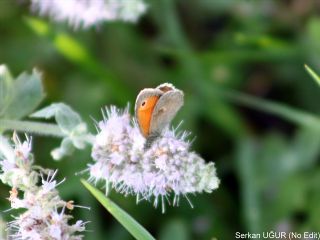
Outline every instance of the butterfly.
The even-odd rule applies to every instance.
[[[157,138],[161,136],[162,131],[169,126],[170,123],[184,103],[184,95],[182,90],[176,89],[173,85],[168,83],[164,83],[155,88],[146,88],[140,91],[137,97],[135,105],[135,117],[139,127],[141,134],[146,138],[145,149],[150,148],[152,144]]]

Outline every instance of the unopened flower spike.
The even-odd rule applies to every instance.
[[[0,145],[0,150],[3,156],[0,160],[1,171],[0,175],[0,179],[5,183],[12,187],[9,198],[11,209],[24,209],[25,211],[20,215],[14,217],[14,220],[8,223],[8,231],[9,239],[19,239],[23,240],[36,239],[46,239],[50,240],[59,239],[82,240],[84,236],[79,233],[85,231],[85,222],[79,220],[74,224],[68,223],[72,216],[66,213],[65,208],[71,210],[78,206],[74,204],[72,200],[67,202],[61,199],[56,187],[65,181],[56,182],[55,178],[57,171],[46,169],[33,165],[33,156],[31,152],[31,139],[26,135],[26,141],[21,142],[16,133],[14,133],[13,138],[14,145],[12,148],[5,139],[1,138]]]

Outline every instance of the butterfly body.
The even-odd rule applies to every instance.
[[[138,95],[136,100],[135,109],[136,119],[141,133],[146,139],[145,148],[149,148],[154,141],[157,137],[161,136],[161,132],[168,126],[176,114],[183,104],[183,93],[181,90],[177,89],[171,84],[166,83],[160,85],[156,88],[147,88],[142,90]]]
[[[138,110],[137,114],[137,118],[141,127],[140,126],[141,132],[145,137],[149,135],[151,119],[152,117],[152,113],[159,98],[159,96],[152,96],[146,99],[145,99],[141,106]]]

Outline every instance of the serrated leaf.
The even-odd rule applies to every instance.
[[[42,100],[44,96],[43,88],[42,86],[40,73],[34,70],[32,74],[22,73],[17,79],[13,81],[11,89],[7,89],[8,93],[6,94],[10,94],[10,100],[7,102],[5,110],[1,116],[8,119],[19,119],[31,113],[39,104]]]
[[[130,232],[133,237],[139,240],[154,240],[154,239],[150,233],[144,228],[134,219],[127,213],[116,204],[107,197],[100,191],[94,187],[86,181],[82,179],[81,181],[82,183],[90,192],[108,211]]]
[[[61,160],[64,156],[71,155],[75,149],[83,149],[87,144],[91,144],[91,135],[87,130],[87,126],[85,122],[83,122],[79,114],[76,112],[69,106],[63,103],[54,103],[30,115],[30,117],[39,118],[43,118],[48,119],[54,117],[61,131],[65,136],[62,141],[60,147],[54,149],[51,153],[52,157],[56,160]]]
[[[57,123],[63,132],[68,133],[72,132],[72,131],[82,123],[82,120],[79,114],[74,111],[71,107],[65,104],[61,103],[54,103],[49,106],[42,109],[32,114],[31,117],[38,118],[43,118],[48,119],[53,117],[55,118]]]
[[[317,83],[318,83],[320,87],[320,77],[307,65],[305,65],[305,67],[307,71],[310,75],[316,82]]]

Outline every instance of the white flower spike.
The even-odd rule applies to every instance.
[[[65,180],[58,183],[54,179],[57,171],[39,168],[33,165],[33,156],[31,152],[31,140],[27,137],[23,144],[15,133],[13,137],[14,148],[11,148],[4,140],[0,141],[0,151],[3,157],[0,161],[1,172],[0,179],[5,183],[12,187],[9,199],[12,209],[17,209],[21,208],[26,210],[20,215],[15,217],[15,219],[8,224],[8,229],[9,239],[28,240],[44,239],[53,240],[80,240],[84,237],[78,233],[85,231],[85,222],[79,220],[74,224],[70,224],[69,221],[72,217],[66,213],[65,209],[71,210],[77,205],[73,205],[73,201],[66,202],[60,198],[59,193],[55,188]],[[3,149],[7,150],[5,155]],[[15,156],[9,158],[5,156]]]
[[[219,186],[219,180],[216,174],[216,170],[213,162],[206,164],[204,160],[197,154],[189,150],[191,144],[186,139],[188,134],[184,132],[181,134],[176,134],[174,130],[165,130],[161,137],[156,140],[149,149],[144,149],[145,139],[141,134],[139,128],[135,122],[131,119],[127,108],[122,111],[113,106],[106,110],[103,121],[98,123],[98,133],[96,137],[92,152],[94,163],[89,165],[90,176],[89,180],[95,183],[102,180],[106,182],[107,192],[109,185],[117,191],[125,195],[136,195],[137,201],[153,199],[155,207],[161,201],[163,212],[165,209],[165,200],[174,206],[179,204],[180,195],[186,197],[191,193],[211,192]]]
[[[147,7],[143,0],[73,0],[31,0],[31,9],[41,15],[48,16],[58,22],[62,22],[67,21],[69,25],[73,26],[75,28],[81,27],[86,28],[100,24],[106,21],[114,21],[118,20],[128,22],[136,22],[141,15],[146,11]]]

